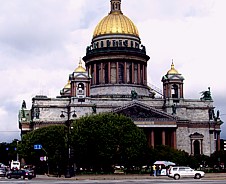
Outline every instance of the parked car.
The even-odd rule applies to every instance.
[[[34,179],[36,177],[35,166],[33,165],[24,165],[23,169],[26,170],[30,170],[28,171],[32,172]]]
[[[199,178],[204,177],[205,173],[202,171],[198,171],[193,169],[189,167],[179,166],[173,166],[169,168],[168,176],[174,178],[176,180],[180,179],[182,177],[192,177],[196,179],[201,179]]]
[[[6,169],[4,168],[0,168],[0,177],[5,177],[6,173]]]
[[[6,173],[6,177],[9,179],[14,178],[18,179],[19,178],[26,179],[24,178],[32,179],[33,177],[33,173],[28,170],[12,170],[7,172]]]

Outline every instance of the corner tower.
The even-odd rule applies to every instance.
[[[137,28],[131,20],[122,13],[121,8],[121,0],[110,0],[110,13],[99,22],[94,31],[91,45],[87,47],[86,54],[83,58],[85,62],[87,71],[91,77],[91,90],[90,94],[93,96],[104,97],[111,96],[130,96],[132,90],[135,90],[139,96],[148,96],[151,94],[147,85],[147,62],[149,57],[146,53],[145,46],[141,45],[141,42]]]
[[[163,87],[163,94],[164,98],[169,98],[173,99],[176,103],[180,99],[184,98],[183,89],[183,85],[184,77],[175,69],[174,64],[172,61],[171,68],[167,73],[167,74],[162,77]]]

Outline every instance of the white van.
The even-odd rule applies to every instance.
[[[15,169],[19,170],[20,168],[20,162],[18,161],[14,161],[12,160],[10,164],[10,169],[14,169],[15,171]]]

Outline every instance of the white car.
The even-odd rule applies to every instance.
[[[180,179],[182,177],[191,177],[196,179],[200,179],[200,178],[204,177],[205,173],[202,171],[198,171],[193,169],[189,167],[179,166],[172,166],[169,170],[168,172],[168,176],[174,178],[176,180]]]

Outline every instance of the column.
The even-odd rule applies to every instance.
[[[103,78],[103,63],[101,61],[101,72],[100,81],[101,79],[100,84],[103,84],[104,79]]]
[[[143,69],[143,74],[142,78],[143,78],[142,84],[144,85],[148,84],[144,81],[146,81],[145,78],[145,68],[144,64],[142,65]]]
[[[87,82],[86,85],[86,96],[89,97],[90,95],[90,83]]]
[[[191,144],[190,142],[191,150],[191,155],[194,155],[193,150],[194,150],[193,145],[193,140],[191,138]]]
[[[132,83],[133,85],[135,81],[134,80],[134,63],[132,61]]]
[[[221,133],[217,132],[217,151],[220,151],[220,134]]]
[[[70,94],[73,98],[74,94],[73,90],[74,86],[73,88],[73,83],[71,81],[71,87]]]
[[[154,141],[155,143],[154,138],[154,130],[152,128],[151,133],[151,145],[154,149]]]
[[[149,147],[153,146],[151,144],[151,132],[149,130],[148,135],[148,147]]]
[[[201,140],[201,156],[203,153],[203,140]]]
[[[183,84],[181,84],[181,91],[180,98],[183,98]]]
[[[165,145],[166,141],[165,143],[165,130],[162,130],[162,145]]]
[[[111,64],[112,63],[108,62],[108,82],[110,85],[111,81]]]
[[[175,150],[177,148],[176,143],[176,130],[173,130],[172,137],[172,142],[173,144],[172,145]]]
[[[94,79],[93,82],[94,80],[94,85],[96,85],[96,62],[94,65],[94,77],[93,75]]]
[[[117,61],[116,64],[116,84],[120,83],[118,81],[118,70],[119,66],[118,68],[119,65]]]
[[[143,71],[144,75],[145,85],[147,85],[147,66],[145,64],[144,69],[144,73]]]
[[[141,77],[140,74],[141,76],[140,71],[140,63],[138,63],[138,79],[137,83],[140,84],[141,84]]]
[[[171,93],[171,84],[168,84],[168,95],[167,93],[168,97],[167,95],[168,98],[172,98]]]
[[[124,62],[124,83],[127,84],[127,64],[128,63]]]
[[[201,140],[197,140],[199,141],[199,151],[200,149],[199,154],[202,154],[202,144]]]

